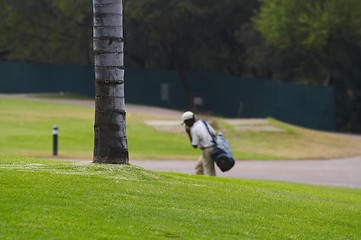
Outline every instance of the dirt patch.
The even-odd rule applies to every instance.
[[[282,132],[283,130],[269,124],[268,120],[264,119],[233,119],[224,121],[228,124],[232,125],[236,130],[241,131],[263,131]],[[184,132],[184,128],[185,127],[181,126],[180,121],[174,120],[173,121],[169,120],[159,120],[155,121],[151,120],[144,121],[147,125],[152,127],[158,131],[177,132]]]
[[[184,126],[181,125],[181,121],[167,121],[169,120],[156,121],[148,120],[150,121],[145,121],[145,124],[152,127],[158,131],[175,132],[184,132]]]
[[[270,125],[267,119],[231,119],[224,121],[228,124],[232,125],[232,126],[239,131],[259,131],[278,132],[283,132],[284,130],[274,126]]]

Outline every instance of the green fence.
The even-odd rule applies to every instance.
[[[334,130],[334,121],[335,115],[334,108],[334,92],[333,88],[319,87],[281,82],[280,81],[258,80],[242,79],[234,77],[210,74],[190,74],[189,78],[193,86],[193,89],[203,96],[205,100],[204,104],[207,109],[215,109],[218,114],[229,117],[260,118],[271,116],[277,119],[290,123],[315,129],[326,130]]]
[[[282,121],[314,129],[334,131],[335,122],[334,89],[327,87],[318,87],[266,80],[253,80],[219,74],[197,73],[187,73],[187,79],[190,84],[194,100],[199,103],[198,110],[204,111],[231,118],[256,118],[273,117]],[[21,63],[23,62],[0,62],[0,93],[25,93],[62,92],[73,92],[89,96],[94,96],[94,71],[92,66],[68,65],[59,66]],[[179,109],[184,110],[188,109],[187,99],[176,71],[154,70],[144,70],[126,69],[125,74],[125,90],[126,102]]]

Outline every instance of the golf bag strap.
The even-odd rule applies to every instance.
[[[210,131],[210,130],[206,121],[202,120],[201,120],[204,124],[208,132],[212,138],[212,143],[213,141],[214,146],[217,146],[216,137],[214,133]]]

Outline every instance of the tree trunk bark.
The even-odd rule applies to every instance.
[[[94,163],[124,164],[129,164],[127,139],[126,134],[126,119],[124,89],[124,56],[123,29],[122,0],[93,0],[94,24],[93,42],[94,40],[95,77],[96,81],[94,139]]]

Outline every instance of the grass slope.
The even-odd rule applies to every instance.
[[[307,186],[306,185],[218,178],[190,175],[151,172],[131,165],[108,165],[86,164],[48,161],[15,156],[0,155],[0,239],[361,239],[361,189],[353,189]]]
[[[93,133],[94,111],[92,107],[78,106],[25,99],[16,99],[0,98],[0,152],[11,154],[41,157],[52,157],[52,139],[51,130],[54,124],[59,126],[59,158],[92,158],[93,142]],[[318,159],[337,158],[361,155],[361,142],[353,139],[301,128],[281,123],[275,120],[269,119],[270,124],[284,130],[281,132],[243,132],[228,124],[221,118],[210,118],[224,135],[230,140],[236,159]],[[161,132],[145,124],[143,120],[160,119],[176,119],[172,117],[167,117],[145,114],[128,114],[127,121],[127,134],[131,159],[196,159],[199,152],[190,146],[188,138],[185,133],[173,132]]]

